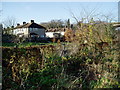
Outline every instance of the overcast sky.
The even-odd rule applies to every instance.
[[[18,23],[22,23],[23,21],[30,22],[31,19],[35,20],[35,22],[39,23],[43,22],[47,22],[53,19],[60,19],[65,20],[69,18],[73,24],[75,21],[72,16],[72,12],[79,20],[80,18],[85,16],[85,13],[82,12],[86,12],[86,14],[90,14],[92,10],[93,12],[91,13],[98,15],[96,14],[106,15],[110,15],[108,16],[113,17],[114,20],[117,20],[118,16],[118,3],[116,2],[2,2],[2,18],[3,22],[6,18],[10,17],[14,17]]]

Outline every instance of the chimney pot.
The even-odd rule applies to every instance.
[[[23,24],[26,24],[26,22],[23,22]]]
[[[18,22],[17,26],[21,25],[19,24]]]
[[[14,26],[11,26],[11,28],[14,28]]]
[[[31,20],[31,23],[34,23],[34,20]]]

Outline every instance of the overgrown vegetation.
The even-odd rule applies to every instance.
[[[119,54],[120,56],[120,45],[119,47],[120,42],[116,40],[117,36],[112,24],[111,23],[107,23],[101,22],[98,24],[92,19],[85,23],[78,23],[78,26],[77,26],[75,31],[69,28],[65,34],[65,40],[69,43],[62,43],[60,42],[55,45],[43,45],[31,46],[33,45],[37,45],[34,43],[30,43],[27,48],[26,46],[25,48],[26,44],[20,47],[3,47],[3,88],[4,90],[8,89],[17,90],[37,90],[65,90],[63,89],[72,90],[76,90],[82,88],[91,88],[89,89],[98,88],[120,88],[120,68],[119,63],[120,59]]]
[[[113,47],[109,50],[104,48],[103,52],[98,50],[93,47],[89,48],[89,46],[87,47],[83,47],[82,50],[77,53],[75,53],[69,54],[72,52],[65,54],[65,52],[64,51],[60,52],[62,50],[61,45],[60,45],[56,47],[51,45],[52,46],[47,45],[49,46],[36,47],[20,48],[3,48],[3,89],[29,89],[31,90],[40,89],[44,90],[49,89],[67,89],[88,88],[119,88],[120,86],[119,79],[120,81],[119,72],[119,55],[120,53],[118,51],[119,47],[117,46]]]

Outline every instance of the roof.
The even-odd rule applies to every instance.
[[[15,29],[20,28],[42,28],[47,29],[45,27],[36,23],[25,23],[27,24],[20,25],[15,27]]]
[[[49,28],[51,29],[47,29],[46,32],[57,32],[61,31],[65,32],[66,30],[66,28]]]
[[[115,24],[112,26],[116,27],[120,27],[120,24]]]

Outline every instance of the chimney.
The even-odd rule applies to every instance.
[[[23,22],[23,24],[26,24],[26,22]]]
[[[31,23],[34,23],[34,20],[31,20]]]
[[[18,22],[17,26],[21,25],[19,24]]]
[[[71,28],[73,28],[73,24],[71,24]]]
[[[11,28],[14,28],[14,26],[11,26]]]
[[[9,27],[6,28],[9,29]]]

